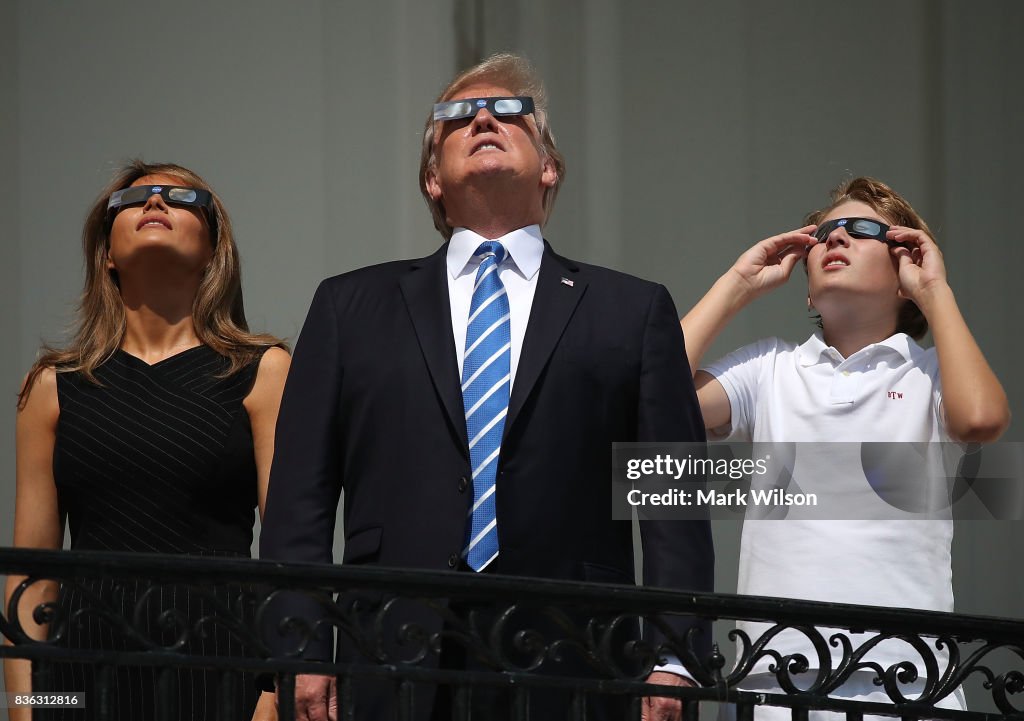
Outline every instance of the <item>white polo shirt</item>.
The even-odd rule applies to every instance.
[[[775,338],[764,339],[733,352],[705,369],[723,385],[731,404],[731,424],[711,435],[720,439],[760,442],[796,442],[786,463],[800,492],[819,491],[841,510],[829,511],[828,506],[792,513],[784,520],[752,520],[749,506],[742,533],[737,591],[744,594],[945,611],[953,611],[950,553],[953,527],[944,483],[940,448],[926,443],[950,440],[944,429],[938,361],[934,349],[925,350],[902,332],[845,358],[816,334],[800,346]],[[864,467],[865,442],[902,442],[918,444],[897,449],[919,449],[928,457],[921,475],[941,482],[910,487],[930,496],[913,502],[933,510],[925,516],[901,510],[879,497],[877,482]],[[918,658],[903,641],[886,641],[869,658],[883,664]],[[772,645],[783,653],[808,652],[811,647],[801,633],[786,632]],[[756,639],[767,625],[740,623]],[[767,670],[767,660],[755,670]],[[817,668],[812,652],[809,661]]]

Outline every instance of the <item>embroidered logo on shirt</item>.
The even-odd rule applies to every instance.
[[[892,400],[899,400],[903,399],[903,392],[891,391],[887,391],[887,397]]]
[[[560,282],[565,285],[569,287],[573,287],[574,286],[574,282],[568,278],[562,277]]]

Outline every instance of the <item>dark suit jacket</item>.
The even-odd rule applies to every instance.
[[[268,502],[261,537],[261,558],[330,563],[337,502],[344,487],[344,562],[448,571],[462,548],[472,491],[463,480],[472,477],[447,288],[444,245],[430,257],[369,267],[325,280],[316,292],[294,354],[279,418]],[[664,286],[560,257],[546,245],[511,399],[501,451],[496,503],[500,549],[498,572],[523,576],[622,583],[634,582],[631,524],[611,519],[611,444],[615,441],[704,441],[704,431],[675,308]],[[713,589],[713,550],[708,522],[646,522],[643,526],[645,585],[700,591]],[[328,646],[311,647],[310,655],[329,658]]]

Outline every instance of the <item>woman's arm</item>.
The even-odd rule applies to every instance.
[[[265,352],[260,362],[253,388],[243,402],[250,419],[253,434],[255,459],[257,468],[257,484],[259,513],[262,521],[265,509],[270,472],[273,457],[274,441],[278,412],[290,362],[290,355],[282,348],[272,347]],[[263,691],[260,697],[251,721],[272,721],[277,718],[276,693]]]
[[[253,433],[255,458],[257,467],[258,504],[261,521],[264,513],[274,448],[274,439],[279,408],[290,361],[289,353],[280,347],[272,347],[265,352],[260,362],[253,388],[243,402],[249,415]]]
[[[708,373],[699,371],[701,361],[711,343],[739,311],[760,295],[786,282],[799,261],[804,257],[806,250],[817,242],[812,233],[817,226],[810,225],[805,227],[762,240],[740,256],[731,268],[717,280],[708,292],[681,321],[689,363],[694,375],[698,398],[707,428],[718,428],[730,422],[731,411],[728,397],[721,385]]]
[[[942,254],[932,239],[923,231],[894,225],[887,235],[891,240],[910,244],[912,248],[894,247],[892,251],[899,261],[900,294],[914,301],[929,323],[938,356],[946,429],[952,439],[962,442],[986,443],[996,441],[1009,426],[1010,412],[1006,394],[966,324],[947,280]]]
[[[13,546],[27,548],[58,549],[63,545],[63,520],[59,515],[57,494],[52,470],[56,428],[59,411],[55,370],[46,368],[35,380],[24,405],[18,412],[16,424],[16,492]],[[45,639],[47,627],[34,624],[31,611],[40,604],[56,600],[58,586],[56,582],[36,582],[22,596],[17,615],[26,633],[33,638]],[[26,693],[31,691],[31,666],[27,660],[8,659],[4,665],[6,692],[11,693]],[[25,576],[8,576],[6,585],[5,610],[12,595]],[[30,708],[13,709],[9,710],[11,721],[28,721],[31,717]]]

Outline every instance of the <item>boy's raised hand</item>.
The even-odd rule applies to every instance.
[[[914,301],[919,305],[924,293],[947,286],[946,273],[942,254],[935,242],[924,231],[902,226],[892,226],[887,233],[887,238],[895,242],[905,244],[905,246],[893,246],[890,251],[898,260],[898,270],[901,296]]]
[[[786,282],[797,264],[804,258],[809,248],[816,244],[817,240],[812,234],[817,226],[809,225],[802,228],[786,232],[760,241],[740,256],[731,268],[731,272],[736,273],[749,290],[751,298],[756,297]]]

